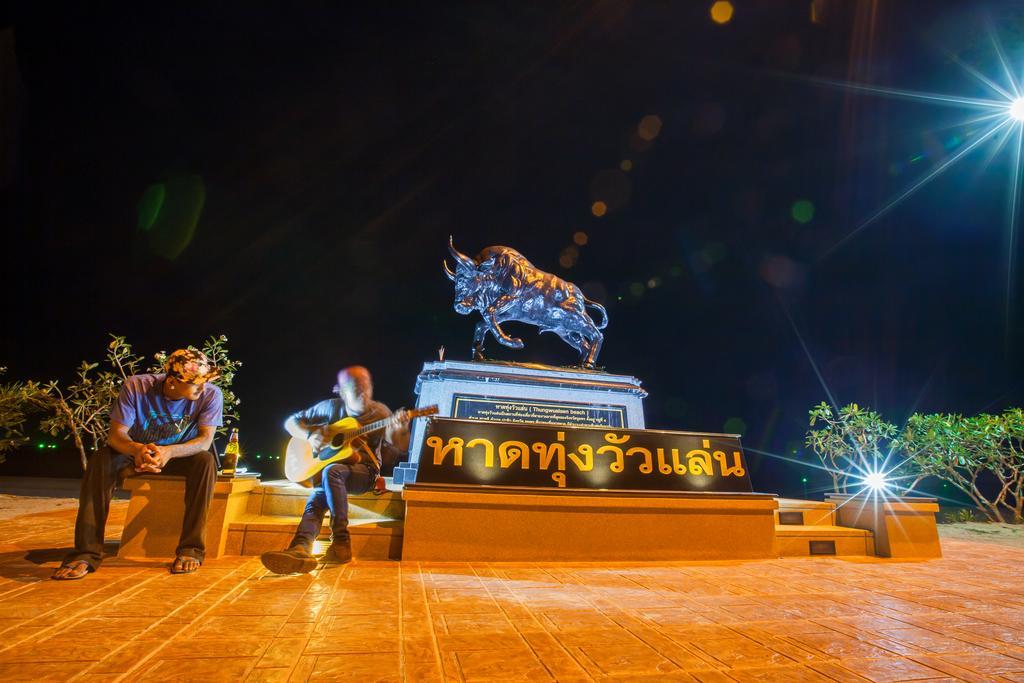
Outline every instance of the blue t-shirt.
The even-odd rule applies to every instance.
[[[170,400],[163,395],[163,385],[166,375],[162,373],[133,375],[126,380],[110,413],[111,420],[129,427],[128,436],[137,443],[154,443],[158,445],[173,445],[197,438],[199,426],[220,427],[223,423],[223,397],[220,389],[209,382],[205,384],[199,399],[192,401],[186,399]]]

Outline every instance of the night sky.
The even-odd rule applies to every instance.
[[[417,371],[445,345],[449,359],[468,359],[474,320],[452,311],[453,288],[440,269],[449,234],[470,255],[491,244],[512,245],[539,267],[567,278],[607,306],[610,322],[599,364],[644,381],[648,427],[701,431],[742,431],[748,448],[779,453],[801,449],[809,407],[827,398],[810,357],[837,401],[871,406],[898,424],[913,410],[973,413],[1022,403],[1020,278],[1012,275],[1007,315],[1008,189],[1012,170],[1010,144],[986,164],[989,147],[980,148],[837,248],[867,217],[971,142],[965,110],[871,96],[811,82],[827,79],[990,97],[949,55],[991,75],[999,72],[985,21],[1003,38],[1011,63],[1024,64],[1024,9],[1010,2],[826,1],[812,1],[736,0],[731,22],[712,22],[709,2],[443,3],[304,3],[287,6],[212,3],[190,12],[154,4],[149,10],[25,5],[4,17],[0,43],[1,180],[4,222],[2,364],[10,379],[68,377],[80,359],[102,357],[109,331],[123,334],[146,356],[224,333],[244,366],[236,381],[246,451],[275,454],[286,440],[279,424],[288,413],[328,396],[337,368],[362,363],[375,374],[377,397],[394,408],[411,405]],[[487,342],[493,358],[571,365],[576,353],[558,339],[514,322],[506,327],[528,344],[521,353]],[[750,453],[755,490],[801,495],[802,469]]]

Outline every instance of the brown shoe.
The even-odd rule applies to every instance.
[[[326,563],[346,564],[352,561],[352,556],[351,545],[349,541],[333,542],[329,547],[325,555],[324,559]]]
[[[308,573],[317,567],[318,562],[305,547],[296,546],[283,551],[269,551],[261,554],[261,563],[270,571],[277,574]]]

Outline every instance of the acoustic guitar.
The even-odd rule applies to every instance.
[[[338,463],[353,464],[363,459],[360,452],[365,444],[362,437],[368,434],[385,429],[396,419],[392,416],[361,426],[355,418],[347,417],[328,425],[324,445],[316,453],[306,439],[292,437],[287,445],[285,461],[285,475],[289,481],[301,483],[311,478],[329,464]],[[438,413],[438,407],[434,405],[425,408],[408,411],[410,419]]]

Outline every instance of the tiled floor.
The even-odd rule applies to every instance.
[[[0,521],[0,680],[407,681],[783,681],[1024,680],[1024,550],[959,541],[945,542],[945,559],[925,562],[800,559],[729,563],[589,564],[449,564],[362,562],[291,577],[269,576],[254,557],[210,561],[194,576],[170,576],[160,565],[108,561],[100,572],[75,583],[47,581],[57,553],[37,549],[66,547],[71,537],[72,513],[64,511]],[[116,503],[112,521],[123,519],[123,503]],[[121,530],[112,523],[110,538]]]

